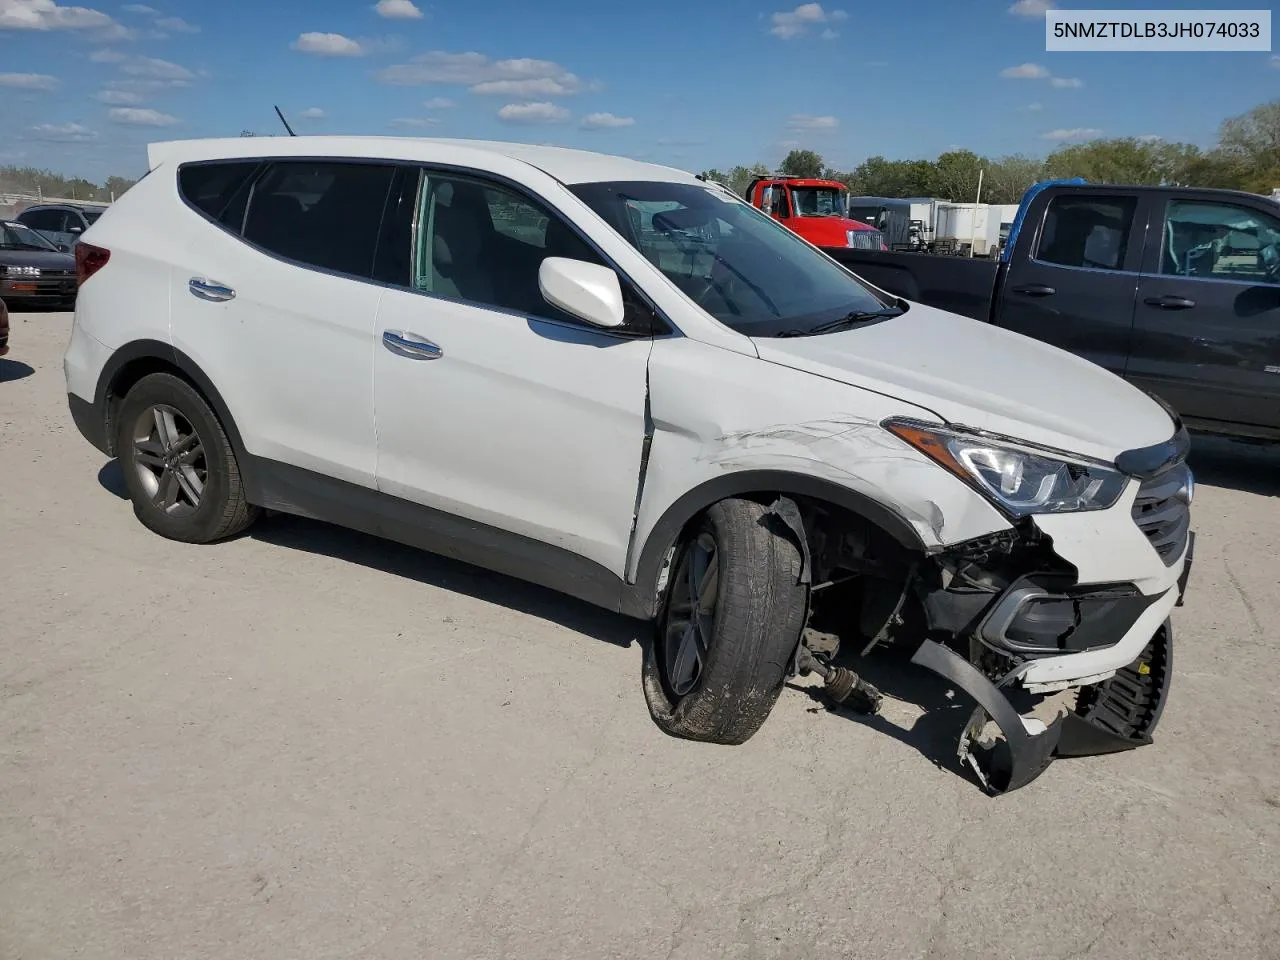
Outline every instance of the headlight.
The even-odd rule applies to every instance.
[[[857,231],[850,230],[846,232],[846,238],[847,246],[852,248],[857,245],[856,237]]]
[[[11,265],[0,268],[6,276],[38,277],[42,274],[39,267],[25,266],[15,266]]]
[[[1127,476],[1097,461],[1049,453],[1010,442],[997,442],[978,436],[904,420],[889,420],[883,426],[980,491],[1008,513],[1015,516],[1099,510],[1113,506],[1129,482]]]

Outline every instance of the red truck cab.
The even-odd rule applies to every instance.
[[[848,218],[848,191],[844,184],[833,180],[789,177],[770,177],[753,180],[746,192],[746,200],[816,246],[852,248],[868,250],[887,250],[882,233],[873,226]]]

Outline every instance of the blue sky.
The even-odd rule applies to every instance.
[[[774,164],[794,145],[812,147],[838,168],[850,168],[869,155],[928,157],[958,145],[989,154],[1043,154],[1062,143],[1094,136],[1152,135],[1210,145],[1220,120],[1280,95],[1280,56],[1264,53],[1046,53],[1043,10],[1052,0],[838,0],[800,5],[772,0],[430,0],[153,0],[131,3],[103,0],[0,0],[0,163],[30,164],[100,180],[111,174],[135,176],[145,170],[145,144],[152,140],[280,132],[270,106],[278,102],[299,132],[478,137],[580,146],[698,169],[759,161]],[[1129,3],[1125,8],[1233,9],[1247,3]],[[1095,0],[1080,7],[1118,8]]]

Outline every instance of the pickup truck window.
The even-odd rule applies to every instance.
[[[1112,270],[1122,270],[1136,206],[1135,198],[1117,197],[1092,197],[1074,194],[1055,197],[1050,201],[1037,249],[1036,259],[1046,263],[1078,268]]]
[[[1175,200],[1166,207],[1161,274],[1188,277],[1211,278],[1251,283],[1280,284],[1280,219],[1246,207],[1230,204]]]
[[[750,336],[796,335],[796,331],[810,331],[855,313],[880,313],[893,304],[882,300],[852,274],[758,210],[715,189],[686,183],[637,181],[580,184],[570,188],[702,309],[733,329]]]

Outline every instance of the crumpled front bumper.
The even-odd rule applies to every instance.
[[[1171,677],[1172,627],[1167,620],[1156,632],[1138,659],[1106,680],[1081,690],[1075,707],[1046,726],[1040,721],[1023,717],[998,686],[964,658],[942,645],[930,640],[924,641],[911,660],[937,673],[970,695],[979,704],[960,735],[958,755],[988,792],[998,794],[1015,790],[1037,779],[1057,757],[1089,756],[1129,750],[1152,743],[1151,735],[1164,709]],[[994,722],[1004,739],[989,743],[980,739],[988,721]]]

